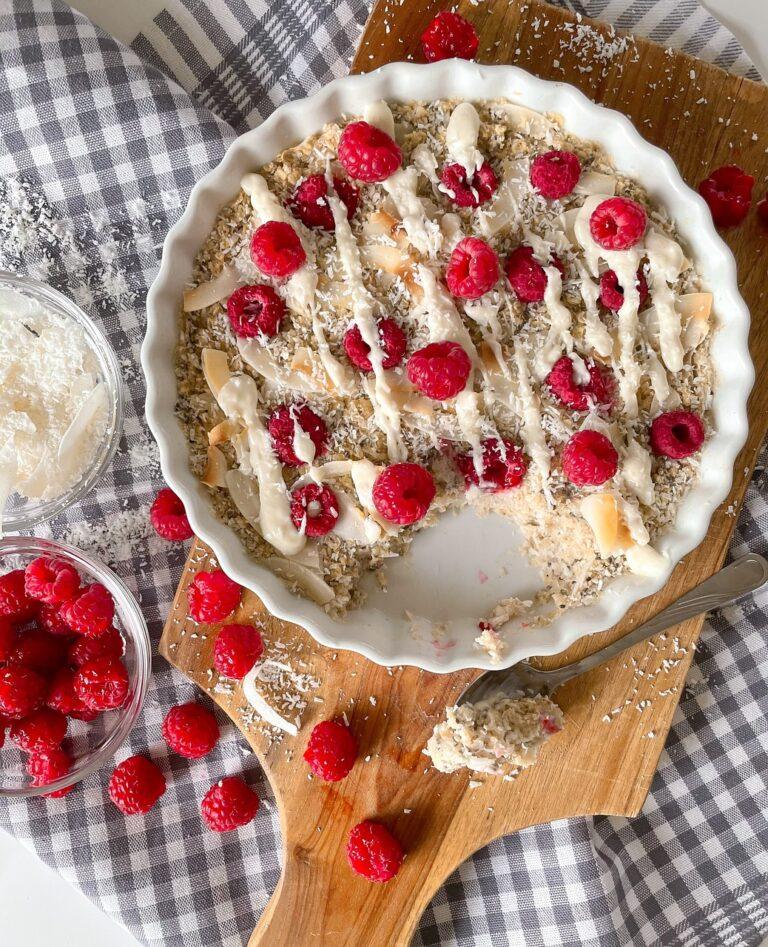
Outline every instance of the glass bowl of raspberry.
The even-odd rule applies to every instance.
[[[0,796],[64,796],[77,784],[111,760],[133,726],[144,702],[151,671],[151,648],[147,627],[138,603],[125,585],[110,569],[85,553],[61,543],[34,537],[12,536],[0,540]]]

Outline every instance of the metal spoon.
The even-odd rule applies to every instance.
[[[539,670],[524,661],[504,670],[486,672],[464,690],[457,700],[458,705],[482,700],[500,694],[511,697],[518,696],[521,692],[550,694],[564,683],[600,665],[642,641],[699,614],[727,605],[756,590],[768,581],[768,561],[758,554],[750,553],[741,557],[678,599],[654,617],[619,639],[587,657],[558,669],[549,671]]]

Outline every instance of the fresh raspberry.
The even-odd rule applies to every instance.
[[[128,695],[130,684],[128,673],[122,661],[118,658],[103,656],[84,663],[74,674],[74,692],[88,709],[101,711],[114,709],[123,705]]]
[[[353,871],[370,881],[382,883],[388,881],[399,872],[404,856],[401,845],[385,825],[371,820],[367,820],[358,824],[351,830],[348,838],[346,851],[349,864]]]
[[[14,626],[10,619],[6,618],[0,618],[0,665],[4,663],[8,658],[15,644],[16,638],[16,631]]]
[[[478,476],[471,453],[459,455],[455,459],[456,464],[465,481],[466,487],[477,486],[484,491],[495,493],[519,487],[525,476],[528,467],[526,459],[521,449],[511,441],[505,439],[501,442],[503,451],[497,438],[490,438],[482,441],[483,463],[482,483]]]
[[[419,392],[434,400],[445,401],[456,396],[465,388],[472,369],[470,357],[462,346],[453,341],[443,341],[430,344],[412,354],[407,363],[407,374],[410,381]]]
[[[472,61],[477,54],[479,39],[473,24],[460,15],[451,11],[444,10],[438,13],[423,32],[421,38],[424,57],[427,62],[433,62],[451,58],[459,58]]]
[[[459,242],[453,251],[446,272],[446,283],[451,293],[455,296],[467,299],[476,299],[493,288],[499,276],[499,263],[497,254],[489,245],[479,238],[466,237]]]
[[[326,781],[340,781],[351,771],[358,753],[358,745],[350,729],[340,720],[326,720],[317,724],[313,729],[303,756],[313,774]]]
[[[31,619],[37,612],[40,604],[28,595],[25,589],[25,572],[21,569],[17,569],[0,576],[0,617],[7,617],[16,622],[21,622]]]
[[[328,201],[328,187],[325,175],[315,174],[304,179],[296,188],[288,203],[289,210],[308,227],[331,231],[335,230],[333,214]],[[349,180],[333,177],[334,191],[347,209],[347,216],[350,221],[353,217],[359,200],[359,190]]]
[[[607,309],[618,311],[624,303],[624,290],[619,284],[617,274],[612,270],[607,270],[600,277],[600,301]],[[648,298],[649,292],[648,285],[643,271],[640,267],[637,272],[637,287],[639,295],[639,307],[643,306]]]
[[[592,213],[589,223],[591,236],[598,245],[607,250],[625,250],[634,246],[644,237],[647,221],[646,212],[640,204],[627,198],[619,197],[611,197],[600,203]]]
[[[44,677],[32,669],[20,665],[0,669],[0,714],[12,720],[23,719],[44,703],[48,685]]]
[[[379,514],[387,521],[400,525],[410,525],[422,519],[426,514],[436,493],[434,481],[430,472],[416,463],[398,463],[385,468],[375,481],[372,492],[374,505]]]
[[[555,364],[547,377],[546,382],[553,394],[566,406],[576,411],[582,412],[589,411],[594,405],[605,410],[613,405],[615,386],[613,375],[607,367],[593,363],[588,363],[589,382],[585,384],[576,382],[573,361],[567,356],[563,356]]]
[[[394,319],[386,318],[377,322],[378,334],[383,351],[382,368],[391,369],[397,367],[401,362],[406,350],[406,337],[402,329]],[[367,373],[374,370],[370,358],[370,348],[363,338],[358,327],[355,323],[346,332],[343,338],[344,349],[350,361],[360,370]]]
[[[65,621],[60,612],[60,606],[52,606],[43,604],[37,616],[40,626],[50,634],[67,638],[71,638],[76,634]]]
[[[65,716],[58,712],[46,707],[40,707],[21,721],[15,721],[10,728],[10,738],[23,752],[34,753],[60,745],[66,735],[67,727],[67,720]]]
[[[468,207],[475,208],[485,203],[493,196],[498,186],[498,179],[490,163],[485,161],[473,176],[471,182],[468,182],[466,169],[461,165],[457,163],[448,164],[443,167],[440,177],[442,188],[458,207]]]
[[[532,248],[526,245],[521,245],[512,251],[507,261],[506,271],[507,277],[515,293],[522,302],[538,302],[544,299],[548,280],[545,269],[534,257]],[[564,274],[564,266],[557,256],[553,255],[548,265],[555,266]]]
[[[655,454],[664,456],[674,459],[683,459],[696,452],[703,444],[705,437],[705,430],[702,420],[694,413],[687,411],[671,411],[660,415],[651,423],[650,438],[651,446]]]
[[[291,494],[290,509],[291,520],[298,531],[304,530],[308,537],[317,537],[325,535],[332,530],[338,521],[339,513],[338,501],[335,493],[327,486],[321,486],[313,483],[294,489]]]
[[[59,604],[72,598],[78,591],[80,587],[80,578],[74,567],[67,562],[47,557],[38,557],[28,564],[25,570],[25,589],[27,596],[49,605]]]
[[[32,785],[38,787],[45,786],[65,776],[70,772],[72,760],[69,754],[59,746],[55,746],[37,751],[29,756],[27,762],[27,771],[32,778]],[[68,794],[74,787],[74,785],[45,794],[49,798],[60,798]]]
[[[69,646],[68,661],[73,668],[78,668],[88,662],[100,657],[121,658],[124,652],[124,644],[122,636],[116,628],[112,627],[96,638],[91,638],[84,636],[80,636]]]
[[[230,624],[222,627],[217,637],[214,645],[213,662],[217,671],[223,676],[235,679],[242,679],[253,667],[263,654],[264,646],[262,637],[259,631],[251,625],[237,624]]]
[[[736,165],[727,165],[717,169],[706,179],[699,184],[698,190],[709,206],[715,225],[724,228],[738,225],[745,219],[749,211],[755,179]]]
[[[218,741],[220,733],[215,716],[199,703],[193,701],[172,707],[165,717],[162,726],[162,735],[171,750],[188,759],[196,759],[204,756],[212,750]]]
[[[254,818],[259,806],[259,797],[240,777],[226,777],[210,788],[204,797],[201,806],[202,817],[208,827],[214,832],[225,832],[244,826]]]
[[[149,811],[166,790],[166,780],[157,765],[144,756],[135,755],[124,760],[115,768],[108,785],[109,796],[118,809],[126,815],[143,814]]]
[[[65,638],[53,636],[44,631],[37,629],[31,629],[20,633],[8,658],[9,664],[23,666],[31,669],[44,676],[51,675],[64,664],[67,654],[67,642]]]
[[[96,637],[111,627],[115,612],[114,601],[109,591],[99,583],[93,583],[85,588],[78,596],[63,604],[60,609],[61,616],[74,632],[91,637]]]
[[[338,160],[352,178],[368,183],[373,183],[385,180],[401,167],[402,161],[401,151],[394,139],[377,127],[365,121],[357,121],[347,125],[341,133],[338,149]]]
[[[757,217],[764,226],[768,227],[768,196],[757,204]]]
[[[227,300],[227,314],[234,333],[239,338],[248,338],[261,337],[272,338],[278,334],[286,309],[283,301],[273,288],[265,284],[250,284],[236,289]]]
[[[577,155],[567,151],[552,150],[535,157],[532,162],[530,172],[530,179],[532,187],[544,198],[552,200],[559,200],[571,193],[576,186],[581,174],[581,165]]]
[[[328,436],[326,424],[311,408],[304,404],[298,405],[282,405],[275,409],[269,417],[268,428],[274,450],[282,463],[291,467],[299,467],[304,465],[305,461],[299,459],[294,452],[294,434],[296,422],[310,438],[315,447],[315,457],[321,457],[326,449]]]
[[[239,605],[242,588],[219,569],[209,572],[199,572],[190,584],[187,591],[190,615],[195,621],[209,623],[221,621],[231,614]]]
[[[599,432],[591,430],[583,430],[573,434],[563,449],[561,460],[562,470],[567,479],[576,486],[598,486],[615,476],[618,465],[618,454],[608,438]]]
[[[193,533],[182,502],[178,496],[169,488],[163,488],[158,493],[150,509],[150,520],[157,533],[163,538],[170,541],[183,541],[192,537]]]
[[[253,262],[263,273],[274,278],[288,278],[306,263],[306,254],[297,232],[289,223],[281,221],[270,221],[257,228],[252,237],[250,251]]]
[[[64,668],[57,672],[52,681],[47,696],[46,703],[48,707],[74,719],[85,721],[90,721],[96,718],[99,714],[98,710],[88,708],[75,692],[74,685],[75,672]]]

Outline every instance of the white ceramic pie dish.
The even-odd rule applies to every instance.
[[[748,349],[749,312],[738,291],[735,259],[715,230],[706,203],[684,184],[670,156],[644,140],[624,115],[594,104],[573,86],[541,80],[513,66],[481,66],[458,59],[427,65],[395,63],[369,74],[336,80],[312,97],[283,105],[268,120],[233,143],[221,163],[196,184],[185,212],[166,238],[160,271],[147,297],[148,325],[141,358],[147,381],[146,417],[158,443],[164,477],[183,500],[196,535],[213,549],[224,569],[234,579],[257,593],[275,616],[301,624],[324,646],[354,650],[383,665],[410,664],[432,671],[447,672],[470,667],[503,667],[529,656],[557,653],[584,635],[609,628],[619,620],[633,603],[661,589],[677,562],[703,540],[714,510],[728,496],[735,459],[748,434],[746,403],[755,377]],[[254,170],[340,115],[360,115],[365,104],[382,98],[397,101],[455,98],[474,100],[505,98],[536,110],[560,114],[568,131],[603,145],[619,171],[637,179],[671,215],[713,298],[718,327],[711,352],[717,377],[713,409],[716,432],[702,451],[700,480],[681,505],[676,526],[655,545],[668,556],[669,570],[656,578],[622,577],[608,584],[594,604],[568,611],[547,627],[514,632],[501,665],[492,663],[473,643],[477,618],[503,596],[531,591],[532,570],[521,567],[514,554],[514,529],[507,521],[477,518],[469,510],[417,535],[411,555],[393,564],[388,593],[372,592],[371,600],[339,622],[312,602],[291,592],[276,575],[247,556],[236,534],[214,515],[206,489],[189,470],[187,442],[173,411],[176,398],[174,361],[181,296],[190,280],[194,258],[222,207],[237,194],[242,174]],[[431,623],[452,620],[447,635],[436,641]],[[421,617],[415,622],[404,615],[404,608]]]

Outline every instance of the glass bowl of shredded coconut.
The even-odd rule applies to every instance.
[[[114,455],[121,435],[123,418],[122,383],[117,359],[105,336],[89,317],[67,297],[41,282],[0,272],[0,506],[3,532],[24,531],[57,515],[86,495],[100,478]]]

